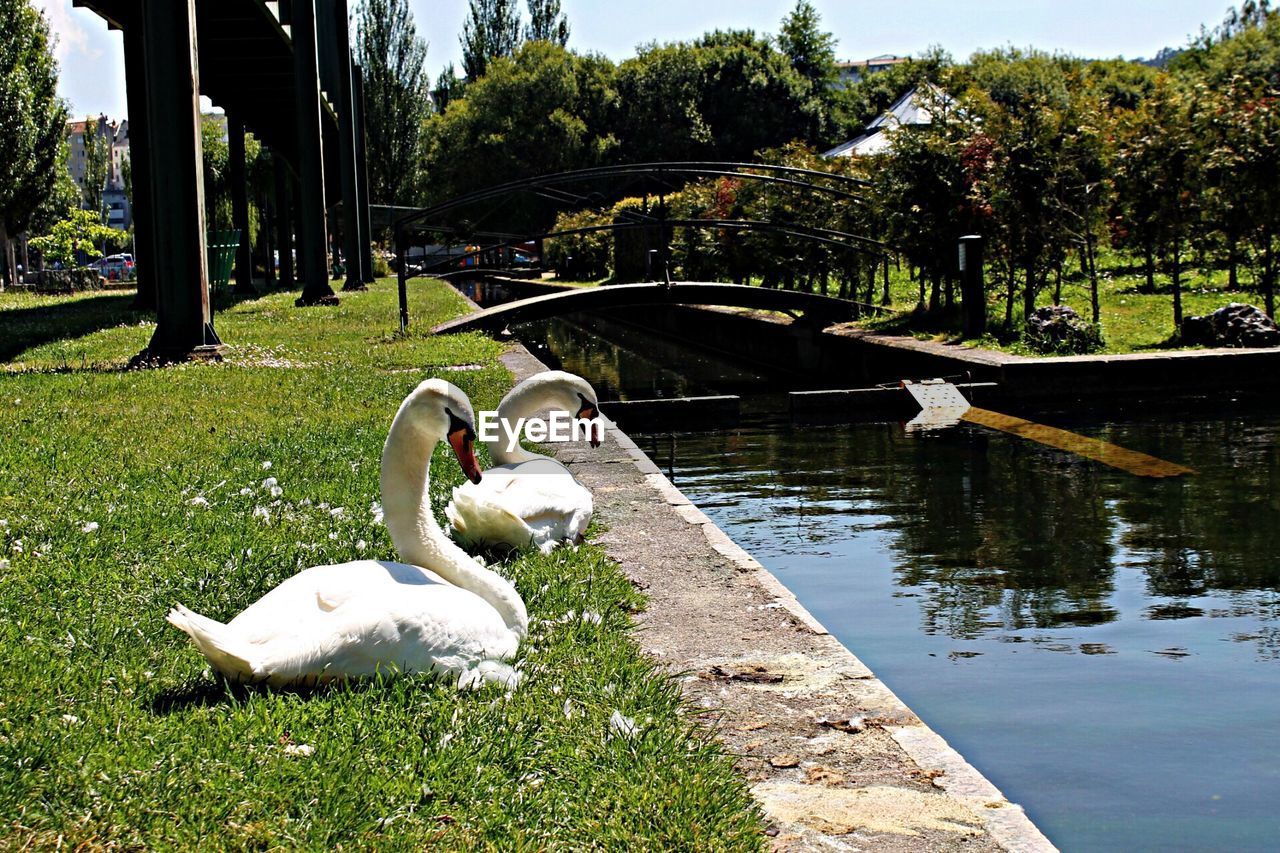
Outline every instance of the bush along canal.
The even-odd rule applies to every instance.
[[[717,430],[676,418],[635,441],[700,510],[782,582],[809,611],[1013,801],[1020,803],[1051,841],[1067,849],[1267,849],[1280,831],[1280,740],[1269,736],[1280,723],[1280,566],[1275,559],[1275,530],[1280,529],[1280,412],[1215,403],[1185,407],[1182,416],[1094,407],[1042,416],[1074,433],[1194,469],[1193,474],[1153,480],[974,422],[939,430],[905,430],[900,418],[811,426],[751,417]],[[783,391],[831,387],[831,376],[815,377],[692,346],[616,315],[549,320],[511,330],[544,360],[596,382],[602,401],[739,394],[744,410]]]

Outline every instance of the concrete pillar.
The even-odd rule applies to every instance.
[[[297,103],[298,180],[301,198],[298,213],[297,233],[304,291],[297,301],[298,305],[337,304],[337,298],[328,282],[328,236],[324,176],[324,160],[322,142],[322,116],[316,34],[316,0],[292,0],[290,5],[291,31],[294,49]]]
[[[147,348],[135,358],[141,362],[181,360],[196,357],[219,357],[221,343],[213,329],[208,294],[202,153],[196,35],[195,0],[140,0],[145,62],[146,95],[143,116],[147,132],[153,207],[154,269],[157,285],[157,327]]]
[[[142,19],[140,14],[124,28],[123,37],[127,104],[129,111],[130,158],[132,177],[132,192],[131,205],[135,237],[137,284],[134,307],[141,310],[153,310],[156,306],[156,257],[153,218],[152,182],[149,151],[145,61]]]
[[[294,283],[292,221],[291,212],[292,194],[290,190],[286,163],[282,156],[273,153],[274,201],[276,236],[275,242],[280,255],[279,276],[280,287],[284,289],[293,289]]]
[[[230,187],[233,227],[240,232],[239,245],[236,252],[234,276],[235,280],[234,293],[241,295],[256,295],[252,279],[253,267],[247,184],[245,140],[245,129],[243,121],[233,114],[227,113],[228,150],[228,178]]]
[[[370,283],[375,279],[372,264],[372,246],[373,234],[371,225],[368,180],[365,124],[365,101],[363,72],[359,65],[353,65],[357,174],[359,189],[359,212],[362,238],[360,257],[361,274],[363,282]]]

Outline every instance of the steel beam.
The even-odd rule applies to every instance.
[[[148,135],[147,143],[154,204],[155,272],[157,279],[157,327],[147,348],[135,358],[141,364],[204,357],[217,357],[222,346],[213,328],[208,293],[205,228],[203,172],[197,56],[195,0],[139,0],[145,63],[145,109],[143,117]]]
[[[328,268],[328,236],[325,191],[324,153],[322,141],[322,114],[316,34],[316,0],[294,0],[291,5],[291,28],[295,57],[298,166],[301,201],[297,233],[303,277],[303,291],[298,300],[298,305],[337,304],[337,298],[329,283]]]

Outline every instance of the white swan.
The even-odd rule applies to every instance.
[[[572,373],[546,370],[517,384],[502,400],[498,409],[498,440],[485,442],[496,466],[485,471],[483,481],[457,487],[445,511],[454,537],[466,544],[486,546],[505,545],[513,548],[536,547],[546,554],[562,542],[580,542],[593,515],[593,497],[559,461],[526,450],[513,438],[518,420],[549,409],[574,413],[575,419],[595,420],[597,413],[596,395],[589,383]],[[598,447],[600,424],[590,426],[590,444]]]
[[[220,623],[177,605],[167,616],[169,622],[186,633],[211,664],[228,679],[283,686],[315,684],[388,672],[435,671],[457,677],[459,688],[495,681],[514,686],[519,676],[509,664],[528,628],[524,601],[509,582],[474,561],[442,532],[431,511],[428,488],[430,462],[435,445],[447,438],[468,478],[478,482],[481,476],[473,451],[474,417],[465,393],[441,379],[422,382],[403,402],[391,426],[382,456],[381,483],[385,521],[403,563],[367,560],[310,568],[284,581],[228,623]]]

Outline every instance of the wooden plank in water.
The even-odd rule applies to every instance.
[[[1193,469],[1103,441],[1005,414],[974,407],[962,415],[962,420],[998,430],[1048,446],[1085,457],[1138,476],[1161,478],[1195,474]]]

